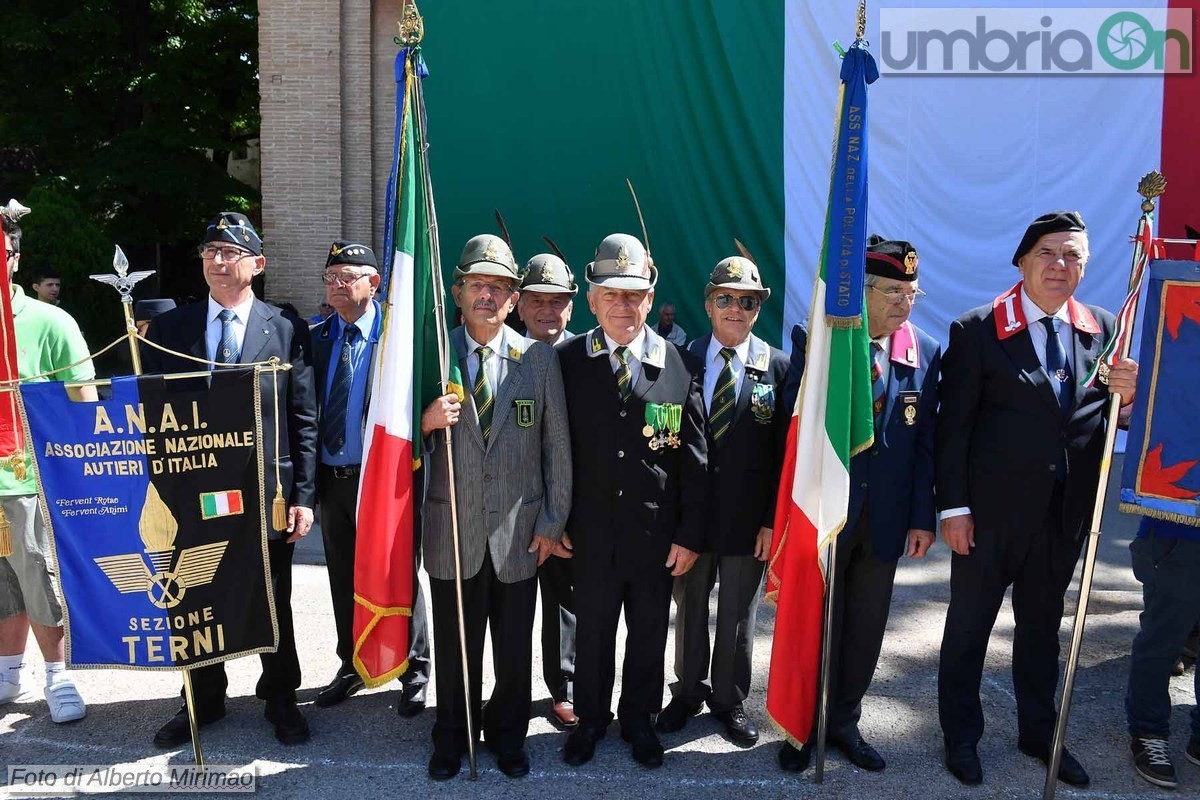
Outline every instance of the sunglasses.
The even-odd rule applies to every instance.
[[[749,295],[735,296],[728,294],[721,294],[714,297],[713,301],[718,309],[724,309],[736,302],[739,307],[745,311],[752,312],[756,310],[761,306],[762,302],[758,297]]]
[[[19,251],[12,249],[7,249],[7,259],[13,259],[19,255]]]

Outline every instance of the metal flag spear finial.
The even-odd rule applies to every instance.
[[[88,277],[111,286],[119,292],[126,324],[126,335],[130,348],[135,374],[141,374],[140,352],[138,346],[136,325],[132,311],[132,289],[140,281],[154,274],[155,270],[144,270],[129,272],[129,262],[119,245],[116,245],[114,254],[113,263],[114,274],[93,274]]]
[[[405,0],[402,10],[402,17],[398,22],[399,36],[395,38],[395,43],[404,46],[413,46],[418,44],[422,41],[424,33],[423,20],[413,0]]]

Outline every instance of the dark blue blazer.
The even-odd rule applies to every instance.
[[[905,323],[916,343],[915,366],[905,363],[907,351],[891,359],[884,410],[876,431],[873,447],[851,458],[849,511],[845,531],[853,530],[865,508],[869,521],[875,556],[884,561],[897,560],[905,552],[908,529],[936,530],[934,450],[941,350],[940,343],[910,323]],[[903,328],[892,337],[903,335]]]

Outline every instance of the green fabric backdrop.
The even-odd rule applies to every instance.
[[[733,237],[739,237],[755,255],[767,284],[775,290],[755,329],[764,339],[779,344],[783,304],[783,0],[527,0],[505,4],[484,0],[424,3],[430,154],[444,262],[448,273],[467,237],[494,231],[493,208],[499,208],[507,219],[519,263],[546,249],[540,236],[549,234],[564,251],[581,285],[585,266],[603,236],[618,231],[641,235],[624,180],[629,176],[638,191],[660,277],[651,322],[664,301],[677,305],[679,322],[692,337],[708,332],[701,291],[710,271],[721,258],[734,254]],[[571,327],[576,333],[594,325],[581,287]]]

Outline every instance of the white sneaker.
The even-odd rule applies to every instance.
[[[21,682],[20,684],[21,672],[19,669],[0,669],[0,705],[6,704],[15,701],[21,694]]]
[[[82,698],[79,693],[73,680],[68,677],[56,680],[53,684],[46,687],[45,696],[50,709],[52,721],[56,723],[62,723],[74,721],[81,719],[86,715],[86,707]]]

